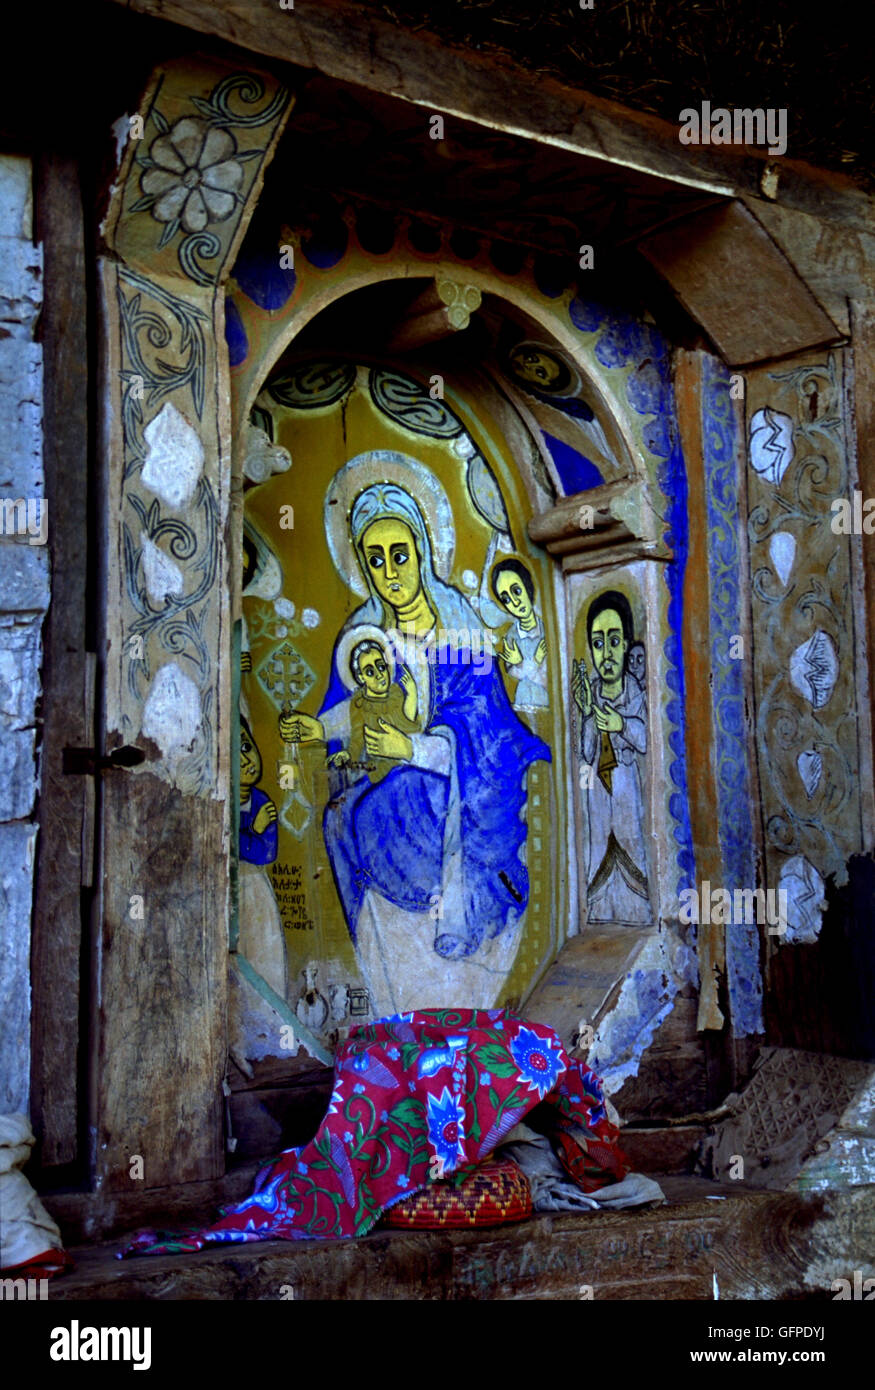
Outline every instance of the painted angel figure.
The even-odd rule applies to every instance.
[[[506,623],[509,616],[514,622],[514,626],[496,647],[495,652],[516,687],[513,697],[514,710],[529,711],[549,707],[547,684],[547,644],[544,623],[535,606],[535,584],[528,567],[520,560],[510,556],[495,561],[500,533],[495,533],[491,539],[484,567],[478,607],[483,622],[494,629]]]

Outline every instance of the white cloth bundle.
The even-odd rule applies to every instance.
[[[20,1170],[27,1161],[35,1140],[26,1116],[22,1114],[0,1116],[0,1270],[15,1268],[49,1250],[63,1248],[59,1229],[45,1210],[28,1180]]]

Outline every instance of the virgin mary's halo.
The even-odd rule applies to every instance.
[[[419,461],[394,451],[376,450],[359,455],[348,461],[335,475],[326,492],[324,511],[325,534],[332,560],[341,578],[360,596],[369,596],[369,590],[362,575],[350,534],[349,520],[356,498],[371,485],[395,484],[409,494],[418,504],[429,531],[435,575],[448,582],[452,567],[455,548],[455,531],[451,507],[445,491],[432,472]]]

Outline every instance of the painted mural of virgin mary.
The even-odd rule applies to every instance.
[[[435,572],[431,539],[419,504],[405,488],[388,482],[367,487],[355,499],[350,516],[350,539],[369,597],[348,619],[335,642],[330,682],[317,720],[292,715],[281,727],[284,737],[325,738],[330,755],[343,747],[350,688],[341,664],[354,628],[383,630],[395,655],[395,682],[415,683],[418,732],[406,732],[382,717],[365,726],[366,755],[392,761],[390,772],[374,784],[364,771],[324,812],[324,838],[346,922],[370,989],[373,1009],[380,1013],[446,1004],[491,1007],[519,946],[518,928],[528,903],[525,811],[527,770],[535,760],[551,761],[550,748],[528,730],[511,708],[497,664],[472,651],[471,632],[479,633],[480,621],[467,598]]]

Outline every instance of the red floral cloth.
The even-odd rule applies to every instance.
[[[334,1092],[316,1138],[302,1148],[287,1150],[258,1174],[253,1196],[229,1209],[209,1228],[176,1233],[140,1232],[119,1256],[198,1250],[212,1242],[245,1242],[269,1239],[311,1239],[364,1235],[397,1201],[427,1186],[430,1181],[483,1160],[527,1113],[544,1100],[554,1109],[555,1129],[568,1136],[582,1130],[593,1144],[586,1166],[598,1166],[605,1181],[618,1181],[629,1169],[616,1144],[618,1132],[606,1117],[601,1083],[595,1073],[567,1056],[557,1035],[547,1026],[525,1021],[503,1011],[437,1010],[398,1015],[355,1029],[336,1055]]]

